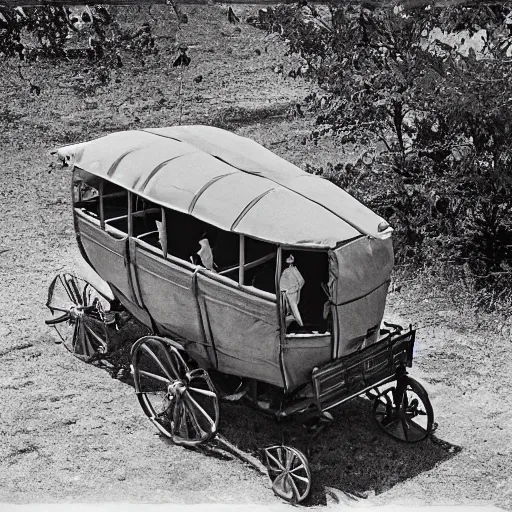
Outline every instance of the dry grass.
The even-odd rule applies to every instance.
[[[57,501],[110,499],[140,501],[272,501],[265,482],[235,462],[222,462],[166,444],[154,437],[139,408],[131,388],[74,359],[52,344],[48,331],[42,329],[46,286],[56,272],[74,269],[77,256],[69,207],[69,174],[54,167],[45,151],[56,145],[89,139],[111,131],[176,124],[179,116],[177,72],[171,67],[177,42],[186,42],[192,62],[184,75],[183,123],[226,124],[303,168],[307,163],[319,166],[358,158],[354,148],[342,148],[332,140],[320,140],[317,145],[306,139],[315,123],[307,110],[304,118],[288,115],[290,107],[310,93],[310,85],[284,78],[273,70],[285,58],[283,46],[264,38],[266,34],[242,23],[240,33],[228,22],[224,11],[216,7],[188,8],[189,25],[183,25],[176,38],[165,7],[154,7],[151,14],[159,19],[157,30],[160,53],[142,63],[125,56],[124,67],[116,71],[112,83],[88,96],[80,84],[85,67],[78,61],[57,65],[45,61],[23,70],[24,75],[41,86],[41,96],[30,96],[27,82],[19,77],[16,62],[1,61],[0,83],[5,98],[0,113],[3,174],[0,180],[7,220],[1,242],[0,297],[5,348],[0,353],[5,374],[12,380],[31,383],[20,389],[4,389],[7,406],[3,412],[1,455],[26,449],[16,443],[23,441],[30,447],[15,466],[2,470],[5,458],[0,458],[0,499]],[[487,315],[476,310],[471,291],[449,276],[427,271],[411,273],[396,269],[388,314],[420,325],[418,351],[413,374],[423,376],[434,402],[440,437],[464,449],[456,455],[429,441],[419,446],[404,446],[386,438],[371,421],[370,403],[358,399],[337,410],[335,422],[318,440],[308,440],[299,422],[280,428],[270,420],[236,404],[222,407],[222,434],[249,452],[285,438],[309,453],[315,481],[311,502],[323,502],[323,485],[358,493],[376,493],[382,502],[390,501],[446,503],[489,499],[511,508],[511,461],[506,462],[507,420],[502,410],[510,410],[510,334],[498,334],[500,322],[510,311],[510,299],[504,299],[500,314]],[[150,15],[146,9],[123,14],[125,22],[137,27]],[[37,480],[28,490],[24,484],[27,474],[37,474]],[[236,8],[237,14],[244,20],[248,8]],[[115,472],[121,467],[127,470],[118,480]]]

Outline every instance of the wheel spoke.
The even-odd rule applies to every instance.
[[[93,338],[96,342],[98,344],[102,347],[106,349],[107,345],[101,337],[96,333],[95,333],[93,329],[86,324],[84,322],[84,325],[87,331]],[[94,353],[94,348],[93,351]]]
[[[76,323],[77,329],[77,337],[75,345],[75,353],[80,354],[82,354],[84,350],[84,331],[82,322],[79,319]]]
[[[66,279],[66,281],[71,292],[72,293],[74,302],[78,304],[79,305],[83,306],[82,298],[77,286],[74,276],[69,275],[68,279]]]
[[[175,429],[175,436],[179,438],[179,441],[184,440],[184,441],[193,440],[190,434],[189,416],[189,412],[183,402],[181,402],[179,408],[180,406],[180,412],[178,425]]]
[[[168,385],[172,384],[170,380],[166,378],[152,373],[144,370],[138,370],[138,373],[143,376],[149,378],[162,382],[163,382],[167,385]]]
[[[189,409],[184,404],[183,409],[183,414],[182,416],[184,425],[186,426],[186,435],[182,437],[184,441],[193,441],[197,440],[197,434],[198,432],[195,427],[195,424],[191,416]]]
[[[67,307],[63,306],[53,306],[52,304],[51,308],[52,312],[55,311],[66,313],[69,313],[70,309],[70,306]]]
[[[202,439],[210,434],[208,433],[210,432],[205,431],[201,426],[195,415],[194,411],[191,409],[187,402],[184,402],[184,405],[193,426],[197,433],[199,433],[199,438]]]
[[[284,450],[282,446],[281,446],[277,448],[278,457],[280,461],[283,466],[284,469],[285,467],[285,458],[283,454]]]
[[[425,416],[427,415],[426,411],[419,407],[419,405],[417,405],[413,408],[409,408],[404,411],[406,416],[410,418],[413,418],[417,416]]]
[[[61,274],[59,277],[59,281],[60,281],[68,297],[73,304],[77,304],[77,300],[68,284],[67,280],[66,275],[62,276]]]
[[[86,354],[84,354],[88,357],[92,357],[96,352],[94,348],[91,343],[90,337],[86,326],[84,322],[82,327],[84,332],[83,339],[84,337],[84,342]]]
[[[280,473],[275,479],[273,483],[273,488],[276,493],[279,496],[288,501],[291,501],[293,497],[293,492],[289,483],[289,479],[287,477],[286,473]]]
[[[388,395],[384,395],[380,396],[376,399],[380,406],[381,405],[387,408],[387,404],[389,400],[387,396]]]
[[[286,451],[285,455],[285,459],[286,469],[288,471],[291,469],[293,461],[294,461],[296,457],[295,453],[290,451]]]
[[[141,347],[156,363],[168,378],[171,382],[175,380],[172,375],[171,375],[167,369],[156,355],[148,346],[145,342]]]
[[[66,340],[63,337],[64,346],[65,344],[66,348],[72,352],[76,352],[77,345],[78,341],[79,322],[75,322],[72,336],[71,340],[71,344],[70,348],[67,344]]]
[[[280,470],[284,471],[285,469],[281,462],[270,453],[267,451],[266,453],[268,458],[270,459],[277,464],[277,468]]]
[[[216,399],[217,395],[213,392],[209,390],[205,390],[198,388],[193,387],[189,387],[188,389],[191,393],[192,392],[196,393]]]
[[[206,419],[209,422],[213,429],[217,428],[215,423],[206,411],[202,408],[200,404],[194,400],[194,399],[187,390],[186,390],[183,395],[184,399],[191,402],[191,406],[195,407]]]
[[[309,479],[308,478],[297,475],[295,473],[291,472],[289,474],[295,479],[297,479],[305,483],[309,483]]]
[[[188,438],[188,429],[186,423],[185,413],[182,402],[180,401],[176,403],[173,418],[174,422],[173,429],[173,435],[178,435],[185,439]],[[183,432],[183,428],[187,429]]]
[[[295,501],[299,502],[301,498],[301,494],[298,489],[296,484],[293,478],[288,473],[287,477],[288,483],[291,487],[291,489],[295,499]]]
[[[177,369],[166,347],[165,346],[163,351],[166,359],[172,370],[175,374],[174,379],[178,379],[183,380],[188,369],[185,363],[181,358],[178,352],[177,356],[174,351],[170,353],[177,361],[178,367]]]
[[[290,470],[290,473],[295,473],[301,469],[304,469],[305,471],[305,467],[303,463],[301,461],[300,465]]]

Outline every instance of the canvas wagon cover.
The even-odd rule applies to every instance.
[[[251,140],[218,128],[206,126],[177,126],[173,127],[118,132],[90,141],[61,148],[56,152],[70,164],[117,184],[158,204],[189,214],[225,230],[243,234],[267,241],[287,245],[321,248],[334,248],[340,243],[365,235],[379,238],[389,235],[391,228],[382,233],[377,229],[383,219],[341,189],[323,178],[307,173]]]

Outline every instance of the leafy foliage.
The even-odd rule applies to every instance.
[[[51,60],[57,64],[71,60],[80,59],[90,63],[93,72],[81,86],[80,92],[86,95],[93,93],[97,88],[110,82],[113,70],[123,66],[122,53],[125,49],[139,58],[158,52],[149,22],[145,23],[134,33],[128,33],[122,30],[111,9],[101,5],[91,7],[85,6],[72,8],[44,5],[39,7],[23,8],[18,7],[12,8],[0,6],[0,57],[20,59],[20,75],[22,63],[29,63],[42,59]],[[31,91],[38,87],[31,83]]]
[[[512,98],[511,66],[512,26],[511,6],[504,3],[499,5],[461,5],[443,8],[430,5],[406,9],[400,6],[388,8],[336,4],[321,12],[310,6],[282,6],[275,11],[274,24],[279,22],[282,35],[288,42],[290,52],[301,57],[306,70],[303,75],[315,81],[324,92],[317,119],[317,135],[334,135],[343,141],[373,148],[373,161],[356,169],[333,165],[326,169],[311,169],[346,188],[392,221],[396,229],[398,260],[435,265],[441,262],[459,265],[476,280],[476,287],[512,283],[512,167],[512,120],[510,109]]]

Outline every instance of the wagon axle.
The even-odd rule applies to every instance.
[[[187,387],[184,383],[179,380],[176,381],[170,384],[167,391],[169,399],[173,399],[180,396],[186,391]]]

